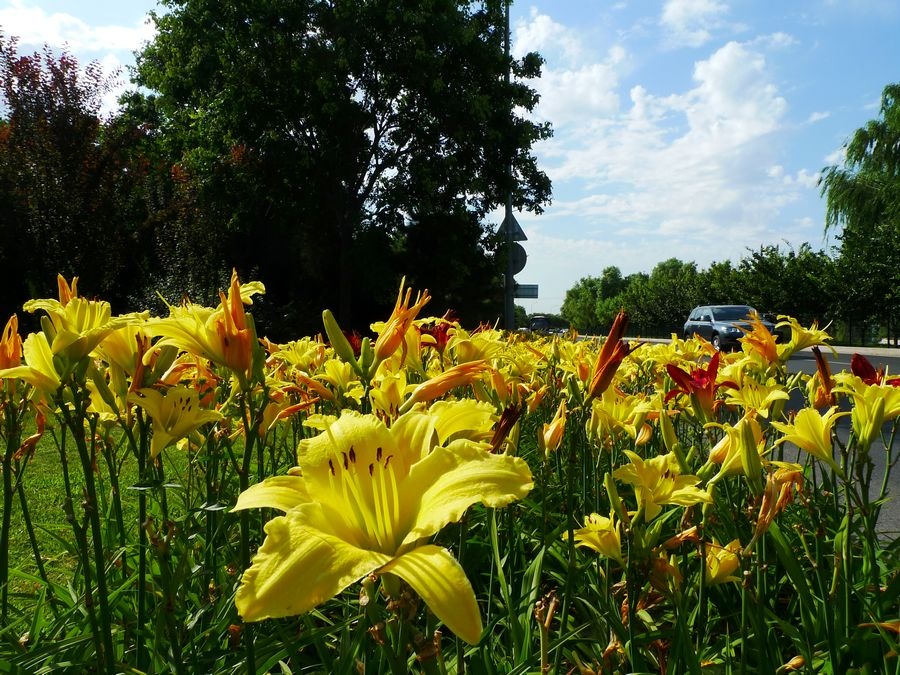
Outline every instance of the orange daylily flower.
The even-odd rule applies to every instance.
[[[380,332],[374,346],[375,361],[376,365],[394,354],[398,348],[403,348],[403,361],[405,361],[406,353],[406,347],[405,336],[419,312],[430,299],[427,289],[418,293],[414,304],[410,306],[412,288],[407,288],[404,296],[404,289],[405,279],[402,279],[394,309],[389,319]]]
[[[409,410],[415,403],[429,401],[442,396],[454,388],[470,384],[485,372],[491,370],[490,364],[483,360],[479,360],[459,364],[420,384],[414,389],[409,399],[404,402],[400,408],[401,414]]]

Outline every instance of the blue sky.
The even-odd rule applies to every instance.
[[[567,291],[584,276],[598,276],[605,267],[616,264],[624,274],[651,270],[655,264],[673,256],[704,268],[714,261],[736,260],[761,245],[831,247],[823,232],[824,203],[815,184],[821,168],[841,161],[841,146],[854,130],[877,115],[881,89],[900,79],[900,4],[894,0],[629,0],[517,0],[512,9],[513,52],[539,51],[546,59],[543,77],[532,84],[543,96],[534,117],[552,122],[556,135],[535,148],[540,164],[554,182],[553,202],[542,215],[515,214],[526,233],[527,264],[516,280],[541,287],[538,300],[518,300],[530,312],[557,312]],[[131,53],[154,34],[145,14],[156,6],[153,0],[102,1],[0,0],[0,31],[20,37],[23,49],[65,44],[82,62],[97,59],[108,69],[130,64]]]

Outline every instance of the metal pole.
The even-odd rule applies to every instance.
[[[512,159],[510,158],[507,164],[508,191],[506,199],[504,220],[506,240],[505,306],[505,328],[511,331],[515,329],[515,308],[514,304],[515,286],[512,252],[514,229],[512,211]],[[505,56],[507,65],[505,79],[508,92],[510,81],[510,25],[509,20],[510,0],[505,0]]]

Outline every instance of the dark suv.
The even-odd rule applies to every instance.
[[[684,327],[684,336],[686,340],[696,334],[701,336],[710,342],[718,350],[733,348],[737,346],[739,340],[744,334],[738,326],[750,328],[750,316],[757,313],[754,308],[746,305],[707,305],[697,307],[692,310]],[[760,317],[763,324],[775,335],[775,327],[773,323]]]

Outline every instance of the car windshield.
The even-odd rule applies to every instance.
[[[716,321],[740,321],[748,318],[751,313],[755,312],[754,308],[747,306],[734,306],[732,307],[723,307],[714,309],[714,313]]]

